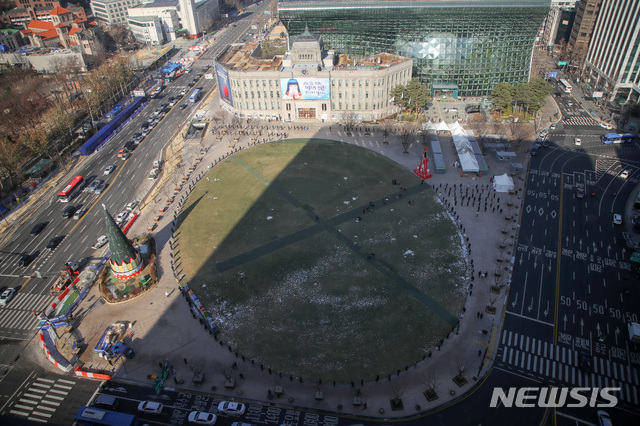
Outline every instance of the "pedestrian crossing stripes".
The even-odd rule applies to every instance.
[[[33,311],[39,312],[46,307],[48,303],[52,300],[52,296],[48,294],[42,295],[24,293],[19,293],[8,305],[0,309],[0,328],[7,329],[33,329],[39,322],[33,313]]]
[[[34,422],[48,423],[53,415],[73,386],[76,382],[71,380],[61,379],[54,380],[42,378],[37,378],[11,407],[9,412],[14,415],[27,419]]]
[[[596,180],[599,181],[605,173],[609,172],[611,174],[610,169],[615,165],[621,163],[617,160],[613,159],[596,159]]]
[[[578,116],[574,116],[576,117],[572,117],[566,118],[562,120],[565,125],[584,126],[598,126],[599,128],[599,122],[590,117]]]
[[[535,375],[546,377],[574,386],[597,387],[621,387],[620,392],[617,396],[622,400],[638,405],[639,401],[638,388],[640,384],[640,373],[638,368],[620,364],[594,355],[591,360],[592,374],[585,374],[581,368],[581,352],[567,347],[559,346],[511,331],[503,330],[500,349],[498,351],[498,360],[505,364],[511,365],[529,372]]]

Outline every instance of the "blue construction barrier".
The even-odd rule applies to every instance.
[[[86,156],[91,155],[98,147],[109,139],[120,127],[125,121],[131,117],[134,113],[144,102],[146,98],[144,97],[136,97],[131,103],[93,136],[84,144],[80,147],[80,154]]]

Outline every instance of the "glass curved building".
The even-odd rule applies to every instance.
[[[307,25],[311,32],[322,36],[326,47],[344,53],[367,55],[383,52],[396,53],[414,60],[414,75],[431,86],[433,93],[442,90],[465,96],[486,96],[499,83],[515,83],[528,81],[534,43],[539,30],[550,8],[550,0],[417,0],[411,1],[373,0],[278,0],[279,18],[287,28],[291,37],[301,34]]]

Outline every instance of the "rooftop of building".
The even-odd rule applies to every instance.
[[[178,6],[178,0],[155,0],[151,2],[139,4],[131,7],[129,9],[140,9],[161,8],[174,8]]]
[[[278,9],[325,9],[329,7],[335,9],[407,8],[457,8],[466,7],[471,8],[502,7],[515,8],[526,7],[524,8],[550,7],[550,0],[529,0],[525,1],[505,0],[450,0],[446,1],[438,0],[278,0]]]
[[[224,65],[230,70],[243,71],[268,71],[281,70],[284,58],[289,57],[290,52],[283,54],[277,54],[270,58],[261,58],[262,48],[263,43],[259,44],[232,44],[224,51],[218,59],[218,62]],[[334,54],[334,62],[333,71],[359,70],[364,69],[373,70],[385,68],[409,60],[401,56],[388,53],[378,53],[380,54],[363,56]],[[304,68],[321,66],[321,64],[299,63],[294,63],[292,68]]]

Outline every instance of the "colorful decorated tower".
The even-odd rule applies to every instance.
[[[421,179],[428,179],[432,177],[432,173],[431,175],[429,168],[428,170],[428,164],[427,149],[425,146],[421,161],[417,168],[414,169],[414,173],[418,175]]]
[[[116,278],[121,279],[126,279],[131,278],[137,275],[142,271],[143,265],[143,259],[139,253],[117,225],[107,210],[104,204],[103,205],[105,215],[106,231],[108,238],[110,253],[110,257],[109,261],[112,271]]]

